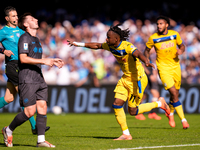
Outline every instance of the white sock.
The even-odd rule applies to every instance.
[[[170,116],[173,116],[174,114],[175,113],[170,113],[169,117]]]
[[[38,141],[36,142],[40,143],[45,141],[45,135],[38,135]]]
[[[161,101],[156,101],[158,105],[158,107],[159,109],[162,105]]]
[[[182,122],[186,121],[187,123],[187,120],[185,118],[180,121]]]
[[[124,129],[123,134],[128,135],[130,135],[130,133],[128,129],[126,130],[125,131]]]
[[[10,130],[9,125],[6,129],[6,132],[8,136],[11,136],[13,132],[13,131]]]

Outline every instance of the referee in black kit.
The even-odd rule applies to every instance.
[[[51,144],[45,140],[45,132],[47,117],[46,115],[47,111],[47,100],[48,102],[47,96],[48,88],[43,77],[41,69],[41,65],[47,65],[52,67],[54,65],[60,68],[65,64],[61,59],[55,58],[56,59],[50,58],[42,58],[42,49],[41,44],[39,40],[36,36],[37,30],[39,28],[38,24],[38,20],[33,17],[30,13],[26,13],[20,17],[18,26],[26,32],[20,37],[18,45],[19,55],[19,85],[20,105],[24,107],[24,111],[23,111],[16,115],[16,116],[8,127],[3,128],[4,141],[7,147],[13,147],[12,138],[13,138],[12,133],[15,129],[15,128],[19,126],[29,119],[30,117],[34,115],[37,109],[36,125],[38,134],[37,147],[54,147],[56,146]]]

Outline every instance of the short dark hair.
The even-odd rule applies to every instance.
[[[156,22],[161,19],[165,20],[170,27],[170,19],[168,17],[164,16],[159,16],[156,20]]]
[[[32,14],[28,12],[26,13],[25,13],[21,16],[19,18],[18,23],[18,27],[25,31],[26,31],[26,27],[24,25],[25,20],[27,16],[32,16]]]
[[[9,12],[13,11],[17,11],[15,10],[17,9],[11,6],[7,6],[4,10],[5,16],[9,16]]]
[[[122,41],[126,41],[129,37],[130,33],[130,30],[128,28],[124,30],[120,29],[118,26],[122,25],[120,24],[115,25],[117,26],[111,26],[109,30],[110,31],[112,31],[116,33],[120,36],[120,40]]]

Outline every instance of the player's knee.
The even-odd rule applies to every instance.
[[[129,106],[128,111],[131,116],[133,116],[137,115],[137,108],[135,107],[130,107]]]
[[[32,109],[32,110],[25,111],[26,116],[29,118],[33,116],[34,116],[34,115],[36,111]]]
[[[117,99],[117,97],[113,103],[113,105],[122,106],[124,105],[124,101],[120,99]]]
[[[178,96],[178,94],[174,93],[172,95],[171,93],[171,98],[170,98],[172,101],[174,103],[179,101]]]
[[[47,111],[47,105],[46,101],[42,102],[41,102],[37,104],[37,111],[40,115],[41,114],[45,115]]]

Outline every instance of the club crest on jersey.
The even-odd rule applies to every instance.
[[[24,43],[24,50],[28,50],[28,43]]]
[[[18,33],[15,34],[17,35],[15,36],[20,37],[20,34]]]

